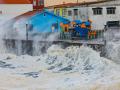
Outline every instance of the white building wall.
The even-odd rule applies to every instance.
[[[101,15],[94,15],[93,12],[92,8],[96,8],[94,7],[89,7],[89,17],[93,22],[92,27],[93,25],[93,29],[98,29],[96,30],[100,29],[104,29],[104,25],[106,25],[107,21],[120,21],[120,6],[104,6],[100,8],[103,8],[103,14]],[[116,14],[112,14],[108,15],[107,12],[106,8],[108,7],[116,7]]]
[[[67,8],[67,11],[70,11],[68,10],[72,11],[72,15],[70,16],[67,15],[67,19],[72,20],[70,21],[77,19],[84,21],[85,21],[88,16],[88,8],[86,7],[76,7],[72,8]],[[78,14],[77,18],[74,17],[74,9],[78,9]]]
[[[120,5],[115,6],[117,5],[113,5],[105,6],[106,5],[102,6],[101,5],[99,6],[100,5],[92,6],[92,5],[87,7],[85,6],[75,7],[71,8],[67,8],[67,11],[70,10],[72,11],[72,16],[68,16],[67,18],[72,21],[72,20],[76,19],[74,17],[74,12],[73,11],[74,9],[78,9],[78,20],[80,20],[84,21],[88,20],[88,18],[92,20],[92,29],[95,30],[100,30],[104,29],[104,27],[107,23],[109,21],[120,21]],[[94,15],[93,12],[93,8],[95,8],[98,7],[103,8],[102,15]],[[116,7],[116,13],[114,14],[107,14],[107,9],[105,9],[109,7]]]
[[[113,5],[111,6],[98,6],[99,7],[103,8],[102,15],[94,15],[93,12],[92,8],[96,8],[97,6],[94,7],[88,6],[90,7],[84,7],[86,6],[82,7],[79,7],[69,8],[66,10],[71,10],[72,12],[72,16],[68,16],[67,18],[72,21],[73,19],[74,21],[74,15],[73,11],[74,9],[78,9],[78,14],[79,12],[78,16],[78,20],[80,20],[84,21],[88,20],[88,18],[92,20],[92,29],[96,30],[100,30],[104,29],[104,27],[108,21],[120,21],[120,6],[117,6]],[[116,13],[114,14],[109,14],[108,16],[106,8],[108,7],[116,7]]]
[[[1,11],[0,16],[0,22],[7,20],[8,20],[22,14],[26,12],[34,10],[33,9],[33,8],[32,4],[0,4],[0,13]]]

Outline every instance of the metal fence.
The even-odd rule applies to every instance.
[[[71,40],[72,39],[77,40],[81,40],[82,39],[87,40],[100,39],[104,39],[104,36],[105,30],[94,30],[93,32],[93,30],[87,33],[89,34],[85,37],[81,37],[78,32],[77,34],[76,32],[76,36],[74,37],[73,37],[71,32],[61,32],[58,37],[59,39],[64,40]]]

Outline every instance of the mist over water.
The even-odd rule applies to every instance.
[[[114,29],[110,29],[105,33],[105,37],[107,41],[106,46],[106,56],[111,59],[115,62],[120,64],[120,29],[119,28],[115,29],[117,28],[112,28]]]
[[[4,25],[7,21],[6,19],[5,21],[1,21],[0,24],[0,53],[5,53],[6,52],[6,48],[4,44],[3,38],[6,32],[5,28],[4,30],[5,26]]]

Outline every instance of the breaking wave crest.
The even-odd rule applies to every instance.
[[[48,49],[45,59],[46,63],[48,64],[50,68],[48,69],[52,69],[54,71],[68,71],[72,70],[77,71],[87,71],[85,70],[89,71],[93,70],[97,72],[97,71],[100,72],[104,70],[106,68],[110,66],[114,66],[114,63],[113,62],[102,57],[101,58],[99,52],[97,52],[93,50],[90,48],[83,46],[82,47],[72,46],[65,49],[63,49],[59,46],[54,45]]]

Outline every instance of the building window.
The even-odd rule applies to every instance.
[[[118,21],[108,21],[107,24],[108,27],[119,27],[120,26],[120,22]]]
[[[53,23],[52,26],[52,32],[56,32],[54,31],[58,30],[58,23]]]
[[[2,14],[2,11],[0,11],[0,14]]]
[[[44,5],[44,0],[38,0],[38,4],[39,6]]]
[[[78,16],[78,9],[74,9],[74,15],[77,16]]]
[[[27,29],[28,31],[32,31],[33,29],[33,25],[31,24],[27,24]]]
[[[62,16],[65,17],[67,12],[67,11],[68,10],[64,9],[62,11]]]
[[[72,11],[70,9],[68,12],[68,16],[72,16]]]
[[[33,6],[36,6],[36,0],[33,0]]]
[[[107,10],[107,14],[115,14],[116,10],[116,7],[108,7]]]
[[[102,8],[93,8],[93,14],[96,15],[102,15]]]
[[[60,9],[56,9],[56,15],[59,16],[60,16]]]

